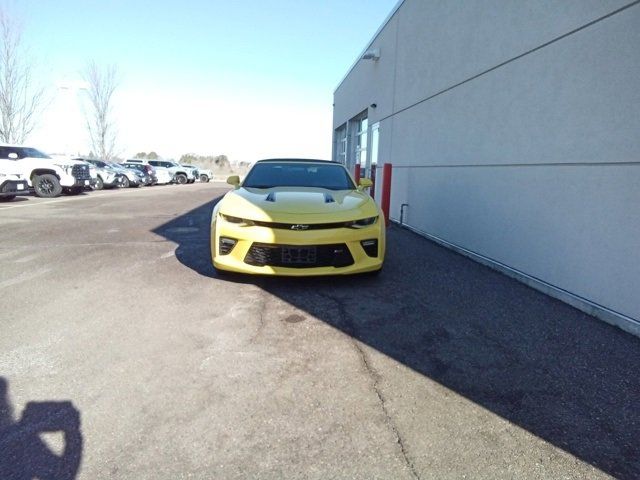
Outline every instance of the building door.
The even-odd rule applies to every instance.
[[[371,125],[370,140],[369,155],[367,169],[367,178],[371,178],[373,185],[370,191],[371,196],[375,198],[376,178],[376,173],[378,161],[379,128],[379,122]]]
[[[365,115],[357,119],[356,118],[355,159],[355,163],[360,165],[361,170],[360,175],[361,177],[368,177],[367,170],[367,159],[368,125],[368,119]]]

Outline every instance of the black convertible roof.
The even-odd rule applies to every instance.
[[[277,163],[286,162],[306,162],[310,163],[337,164],[342,165],[338,162],[329,160],[315,159],[293,158],[275,158],[271,159],[265,159],[256,161],[256,164],[260,163],[279,162]]]

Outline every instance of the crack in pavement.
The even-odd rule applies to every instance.
[[[267,302],[268,296],[264,290],[259,290],[260,302],[258,316],[259,314],[259,323],[255,332],[249,341],[250,344],[256,343],[264,329],[266,324],[265,319],[265,313],[267,306]]]
[[[350,338],[352,344],[359,356],[362,367],[371,380],[372,389],[377,397],[387,425],[393,434],[400,449],[401,455],[413,478],[421,480],[413,462],[409,457],[403,438],[387,407],[387,401],[382,392],[379,385],[380,374],[376,371],[370,363],[364,350],[359,341],[355,339],[354,334],[356,329],[351,317],[347,312],[345,304],[341,299],[335,298],[327,294],[318,293],[319,296],[335,303],[338,308],[339,315],[347,328]]]

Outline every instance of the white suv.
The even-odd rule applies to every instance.
[[[16,145],[0,145],[0,163],[4,170],[9,170],[19,175],[26,180],[37,196],[47,198],[59,196],[64,189],[73,194],[79,193],[92,182],[88,165],[61,158],[55,160],[34,148]]]
[[[154,167],[162,167],[166,168],[170,171],[174,178],[176,183],[181,184],[191,183],[195,182],[196,178],[194,172],[189,169],[185,168],[176,162],[165,160],[148,160],[148,163]]]

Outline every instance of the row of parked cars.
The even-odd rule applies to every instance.
[[[180,184],[193,183],[197,181],[208,182],[212,179],[212,172],[189,165],[182,165],[173,161],[164,160],[128,159],[121,163],[96,159],[50,156],[34,148],[16,145],[0,145],[0,200],[11,200],[18,195],[33,192],[36,196],[48,198],[56,197],[63,193],[77,194],[87,189],[123,188],[175,183]]]

